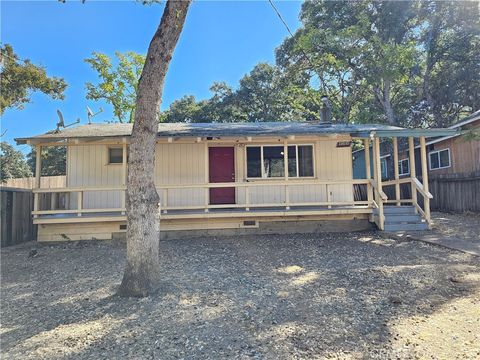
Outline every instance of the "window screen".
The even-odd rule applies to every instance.
[[[248,147],[246,148],[247,154],[247,177],[261,177],[261,147],[259,146],[257,147]]]
[[[263,146],[263,154],[264,176],[267,177],[284,177],[284,151],[283,153],[284,147],[282,146]]]
[[[109,164],[121,164],[123,161],[123,149],[121,148],[109,148]]]
[[[298,162],[299,172],[298,172],[300,177],[311,177],[314,175],[313,168],[313,149],[311,145],[302,146],[298,146]]]

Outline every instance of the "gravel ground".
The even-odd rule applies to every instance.
[[[432,230],[434,233],[441,234],[443,237],[451,239],[462,239],[477,243],[480,243],[480,213],[454,213],[432,212],[431,216],[434,223]]]
[[[472,359],[480,357],[480,260],[470,255],[419,242],[388,239],[378,233],[346,233],[340,234],[267,236],[227,238],[204,238],[160,243],[163,278],[160,293],[145,299],[125,299],[114,296],[125,262],[123,245],[112,242],[87,242],[44,245],[33,243],[2,249],[1,316],[1,354],[3,359],[120,359],[195,359],[199,358],[314,359],[330,358],[349,359],[435,358],[444,359]]]

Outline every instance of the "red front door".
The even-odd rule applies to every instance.
[[[234,147],[209,147],[209,179],[210,183],[216,183],[235,182],[234,152]],[[210,204],[235,204],[235,187],[227,188],[210,188]]]

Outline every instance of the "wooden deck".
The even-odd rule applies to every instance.
[[[248,209],[235,207],[210,209],[206,211],[202,209],[188,209],[170,210],[166,213],[161,213],[160,218],[165,220],[186,219],[236,218],[254,218],[287,217],[312,216],[327,215],[371,214],[373,210],[369,205],[344,205],[342,206],[293,206],[286,210],[285,206],[253,208]],[[124,212],[112,209],[110,212],[105,211],[99,212],[84,212],[79,216],[75,213],[58,213],[41,215],[34,219],[35,224],[83,223],[90,222],[121,222],[126,221],[126,216]]]

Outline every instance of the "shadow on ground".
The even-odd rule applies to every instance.
[[[121,279],[125,248],[110,242],[90,242],[50,245],[26,244],[2,250],[2,300],[1,353],[6,358],[155,358],[162,359],[185,358],[256,358],[277,359],[300,358],[408,358],[432,355],[449,358],[451,354],[474,358],[480,354],[478,333],[480,297],[480,261],[472,256],[416,242],[385,239],[374,233],[298,235],[200,239],[161,242],[161,256],[163,279],[160,293],[145,299],[124,299],[114,296],[115,290]],[[28,258],[31,247],[38,248],[38,256]]]

